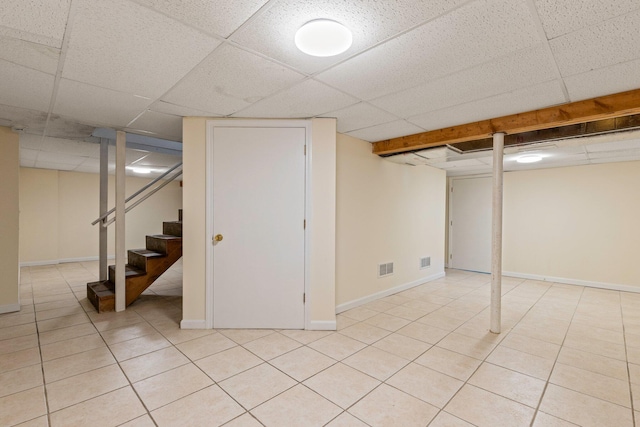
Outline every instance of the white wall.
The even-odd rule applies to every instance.
[[[444,275],[446,190],[446,171],[424,166],[415,167],[389,162],[372,153],[370,143],[345,135],[338,134],[337,146],[336,303],[339,311],[358,305],[380,295],[396,292],[405,287],[414,285]],[[394,274],[383,278],[378,278],[378,264],[393,261],[395,269]],[[431,268],[419,270],[419,257],[431,256]]]
[[[19,198],[19,135],[6,127],[0,127],[0,169],[0,309],[0,313],[20,310],[19,295],[19,263],[18,259],[19,237],[19,214],[18,210]]]
[[[640,251],[640,162],[616,163],[513,172],[505,174],[504,187],[503,271],[510,274],[526,275],[549,280],[562,279],[567,282],[590,284],[618,285],[640,288],[640,269],[637,264]]]
[[[25,265],[62,262],[72,260],[97,258],[98,254],[98,226],[92,226],[91,222],[98,217],[99,189],[99,174],[94,174],[27,168],[20,168],[20,263]],[[136,208],[128,213],[126,219],[126,249],[145,248],[145,236],[149,234],[162,234],[162,221],[174,221],[178,219],[178,210],[182,205],[182,191],[178,182],[172,182]],[[152,180],[132,177],[126,177],[127,194],[131,194]],[[113,254],[115,250],[114,241],[114,225],[109,228],[108,253]],[[109,206],[112,207],[114,199],[114,176],[109,176],[110,187]]]

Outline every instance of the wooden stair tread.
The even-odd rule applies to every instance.
[[[150,235],[146,237],[149,237],[158,239],[169,240],[180,240],[183,238],[182,237],[171,235],[161,234],[157,234],[159,235]]]
[[[151,250],[145,249],[133,249],[135,250],[130,250],[128,251],[144,257],[150,258],[166,256],[165,254],[159,253]]]
[[[142,270],[128,264],[126,264],[125,267],[125,278],[132,277],[141,276],[146,274],[146,272]],[[115,265],[111,265],[109,267],[110,272],[111,270],[115,272]]]

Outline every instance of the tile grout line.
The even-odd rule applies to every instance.
[[[618,292],[620,300],[620,310],[622,325],[623,343],[625,351],[625,365],[628,377],[629,393],[630,403],[632,422],[634,426],[636,425],[633,388],[631,378],[631,374],[629,365],[630,363],[629,361],[627,344],[625,322],[625,318],[623,306],[622,301],[622,293]]]

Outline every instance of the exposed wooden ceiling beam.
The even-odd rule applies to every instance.
[[[421,133],[377,142],[373,143],[373,153],[380,155],[397,153],[489,138],[494,132],[504,132],[508,135],[518,134],[566,126],[575,124],[591,122],[636,114],[640,114],[640,89],[629,91],[527,112]]]

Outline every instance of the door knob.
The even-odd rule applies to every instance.
[[[219,242],[223,240],[223,236],[220,234],[216,234],[218,235],[215,235],[213,239],[215,242]]]

